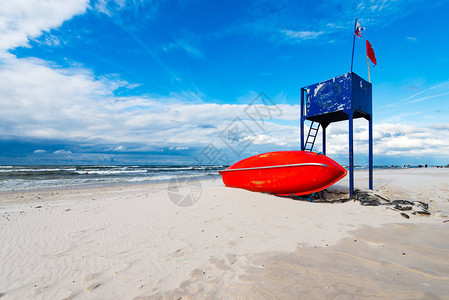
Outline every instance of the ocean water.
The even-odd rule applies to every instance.
[[[123,165],[107,166],[47,166],[0,166],[0,192],[20,191],[50,189],[83,187],[124,184],[151,183],[169,181],[175,178],[215,178],[219,177],[218,171],[227,167],[219,165],[215,166],[167,165],[143,165],[127,166]]]

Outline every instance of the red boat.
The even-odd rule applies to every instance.
[[[307,195],[324,189],[332,185],[344,177],[348,173],[345,169],[332,159],[324,155],[311,152],[301,151],[279,151],[261,154],[244,159],[219,172],[222,176],[225,186],[230,187],[241,188],[252,191],[276,194],[281,196],[294,195]]]

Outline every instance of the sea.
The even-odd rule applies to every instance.
[[[27,191],[57,189],[114,185],[144,184],[149,183],[168,182],[175,179],[215,179],[220,178],[218,171],[228,167],[224,165],[81,165],[17,165],[11,166],[0,165],[0,193],[19,191]],[[373,168],[402,168],[407,166],[375,166]],[[355,165],[355,170],[360,169],[364,170],[368,169],[368,165]],[[408,166],[409,167],[422,167],[420,166]]]
[[[147,183],[168,182],[174,179],[188,178],[195,179],[214,179],[220,177],[218,171],[226,168],[228,166],[216,165],[134,165],[96,165],[84,166],[74,165],[70,166],[66,165],[62,166],[49,165],[35,166],[0,166],[0,192],[27,191],[70,188],[85,187],[91,187],[111,185],[143,184]]]

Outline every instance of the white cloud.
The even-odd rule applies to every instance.
[[[135,0],[131,1],[123,0],[92,0],[91,4],[95,10],[106,15],[111,16],[117,12],[126,9],[130,10],[135,9],[139,9],[140,6],[145,4],[146,0]],[[146,14],[150,13],[154,13],[158,4],[153,1],[150,3],[154,10],[147,11]]]
[[[124,151],[129,150],[156,151],[165,147],[174,150],[185,150],[195,147],[204,147],[213,141],[218,147],[227,147],[221,142],[220,135],[237,116],[244,120],[254,134],[243,135],[242,139],[251,143],[250,152],[299,148],[298,121],[298,105],[281,104],[270,108],[274,111],[281,110],[282,114],[273,114],[265,120],[263,130],[244,112],[247,105],[204,103],[198,99],[193,103],[189,92],[177,94],[167,97],[114,97],[114,90],[128,84],[113,76],[106,78],[98,78],[89,70],[77,68],[60,69],[43,61],[35,59],[18,59],[9,53],[0,57],[0,92],[3,96],[0,100],[0,135],[4,137],[27,139],[50,139],[78,143],[119,145],[105,149],[109,151]],[[426,127],[420,127],[399,123],[383,123],[374,125],[375,154],[391,156],[436,155],[442,156],[449,154],[449,124],[445,123]],[[347,155],[347,122],[330,124],[327,137],[328,155]],[[356,152],[363,153],[367,152],[367,121],[355,122],[355,142]],[[56,150],[54,154],[72,154],[66,150]],[[243,99],[254,100],[255,93],[251,93]],[[316,149],[320,147],[321,139],[318,137]],[[197,97],[201,98],[201,93],[196,93]]]
[[[449,93],[449,80],[447,80],[440,83],[426,89],[422,91],[420,91],[412,95],[405,99],[406,102],[411,103],[419,102],[430,99],[437,98],[448,95]],[[419,98],[417,97],[420,96]]]
[[[162,49],[166,52],[173,49],[181,49],[191,56],[197,58],[204,58],[204,56],[202,52],[196,47],[193,44],[181,39],[177,39],[173,42],[167,45],[162,47]]]
[[[425,127],[420,127],[398,123],[383,123],[379,124],[375,124],[373,129],[374,145],[374,154],[381,156],[421,157],[430,155],[432,156],[447,157],[449,152],[449,123],[441,124]],[[348,151],[348,135],[347,122],[330,124],[327,133],[327,153],[331,155],[347,155]],[[354,137],[355,153],[368,154],[368,128],[367,121],[358,119],[354,127]],[[322,144],[318,138],[318,148]]]
[[[342,1],[336,0],[318,1],[311,5],[306,1],[273,1],[264,0],[255,1],[245,22],[237,23],[223,31],[220,35],[233,34],[242,34],[257,35],[276,43],[289,42],[297,42],[307,40],[319,43],[332,43],[341,40],[341,35],[352,31],[354,27],[354,17],[358,17],[360,24],[370,30],[380,30],[424,7],[433,6],[434,9],[444,5],[445,1],[436,1],[429,3],[422,0],[413,1],[401,0],[394,1],[376,0]],[[298,11],[308,15],[302,22],[298,22]],[[302,25],[298,29],[298,24]]]
[[[126,149],[126,147],[121,145],[119,146],[113,147],[105,149],[107,151],[125,151]]]
[[[55,35],[51,34],[46,34],[42,36],[40,40],[38,39],[36,39],[37,42],[41,44],[43,44],[47,46],[54,47],[60,46],[60,45],[64,43]]]
[[[185,150],[197,147],[204,147],[213,141],[217,147],[227,147],[220,139],[220,134],[239,115],[255,134],[243,135],[242,139],[251,143],[250,152],[290,149],[299,149],[298,120],[298,105],[282,104],[270,107],[274,112],[281,110],[280,114],[274,113],[265,119],[263,130],[245,112],[246,104],[222,104],[201,102],[202,93],[196,93],[193,100],[191,91],[164,97],[157,96],[143,97],[116,97],[113,90],[129,84],[114,76],[98,78],[90,71],[76,67],[61,69],[39,59],[18,59],[11,54],[2,54],[0,58],[0,92],[3,96],[0,100],[0,135],[4,137],[26,139],[50,139],[78,143],[119,145],[105,149],[109,151],[124,151],[128,150],[155,151],[165,147],[174,150]],[[398,156],[411,156],[428,155],[443,156],[449,154],[449,124],[445,123],[426,127],[419,127],[395,122],[374,125],[375,155]],[[347,122],[330,124],[328,131],[328,155],[347,155]],[[356,153],[367,153],[367,124],[365,120],[355,125],[355,141]],[[241,100],[251,102],[257,93],[250,93]],[[72,154],[66,150],[56,150],[55,154]],[[321,139],[318,137],[316,149],[320,147]]]
[[[0,58],[0,92],[3,96],[0,100],[0,117],[2,125],[0,134],[5,137],[37,138],[69,140],[82,140],[91,142],[117,144],[124,146],[128,143],[167,146],[175,144],[196,145],[206,143],[212,138],[217,138],[219,132],[238,114],[242,114],[246,105],[221,105],[213,103],[202,103],[190,104],[191,93],[176,94],[169,97],[129,97],[125,98],[113,96],[114,89],[129,84],[114,77],[98,78],[89,70],[74,67],[63,69],[58,68],[38,59],[18,59],[11,54],[2,54]],[[293,119],[298,109],[288,105],[281,105],[282,109],[289,112],[284,114],[285,119]]]
[[[315,39],[322,35],[325,32],[321,31],[299,31],[285,30],[280,31],[286,36],[293,39],[298,40],[304,40]]]
[[[56,154],[72,154],[72,152],[67,150],[57,150],[52,153]]]
[[[258,145],[262,145],[273,144],[279,146],[286,146],[287,144],[286,142],[274,137],[266,135],[267,134],[259,134],[255,136],[248,136],[243,139],[245,141],[249,141],[253,144]]]
[[[37,154],[42,153],[46,153],[47,151],[46,150],[38,149],[33,152],[33,153]]]
[[[138,83],[131,83],[133,84],[129,84],[128,83],[127,88],[131,90],[132,89],[134,89],[142,85]]]
[[[440,97],[444,96],[449,95],[449,91],[447,92],[441,93],[419,98],[408,101],[410,103],[420,102],[426,100]]]
[[[117,9],[119,10],[123,8],[126,3],[126,0],[97,0],[94,6],[96,10],[109,16],[111,16],[113,12],[112,11]]]
[[[14,48],[20,46],[27,46],[29,40],[38,37],[44,32],[60,26],[65,21],[72,18],[74,16],[85,12],[89,4],[89,0],[67,0],[63,1],[57,0],[28,0],[24,1],[2,1],[0,8],[0,51]]]

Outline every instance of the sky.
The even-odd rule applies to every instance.
[[[449,1],[346,1],[211,1],[189,0],[168,1],[120,0],[14,0],[0,5],[0,165],[29,164],[229,164],[249,156],[270,151],[299,149],[299,105],[301,88],[350,71],[355,17],[365,29],[361,38],[356,38],[353,71],[368,80],[365,40],[369,40],[377,58],[377,67],[370,63],[370,73],[373,86],[374,165],[432,164],[449,165],[449,33]],[[327,130],[327,154],[342,164],[348,163],[348,121],[330,124]],[[355,122],[355,164],[366,164],[368,159],[368,122],[358,118]],[[314,149],[320,152],[321,144],[319,137]]]

